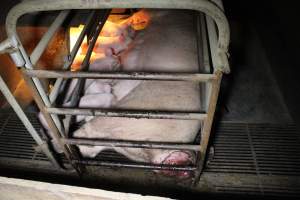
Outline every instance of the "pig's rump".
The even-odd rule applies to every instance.
[[[191,73],[199,72],[199,67],[197,51],[197,42],[193,17],[193,13],[189,12],[181,12],[179,15],[177,11],[157,11],[151,10],[151,21],[148,27],[143,31],[138,33],[131,46],[131,47],[121,53],[121,67],[123,71],[160,72],[170,73],[179,72],[187,72]],[[93,138],[125,140],[167,142],[184,143],[193,142],[200,129],[200,120],[153,119],[138,119],[96,117],[74,132],[74,137],[79,138]],[[201,108],[199,83],[191,82],[167,81],[139,81],[130,92],[117,101],[112,107],[113,109],[136,110],[187,112],[200,112]],[[171,151],[163,150],[123,148],[113,148],[118,152],[133,160],[157,163],[161,163]],[[95,147],[79,146],[80,151],[84,157],[93,157],[106,148],[102,147]],[[121,80],[118,84],[122,84]]]

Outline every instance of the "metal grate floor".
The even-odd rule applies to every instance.
[[[267,175],[288,175],[292,176],[296,175],[300,175],[300,148],[299,144],[300,140],[300,136],[294,125],[288,124],[281,125],[277,124],[267,124],[221,123],[216,131],[214,142],[214,156],[206,168],[207,172],[239,173]]]
[[[300,165],[300,135],[293,124],[257,124],[222,122],[215,129],[213,137],[214,155],[210,158],[204,171],[203,176],[207,181],[213,183],[214,191],[223,193],[252,194],[279,196],[300,196]],[[7,113],[0,113],[0,163],[4,163],[6,159],[15,159],[16,163],[22,160],[48,161],[44,155],[35,152],[34,147],[35,143],[15,114]],[[109,161],[128,160],[123,156],[108,150],[100,155],[98,159]],[[34,126],[39,129],[40,125],[34,113],[27,113]]]

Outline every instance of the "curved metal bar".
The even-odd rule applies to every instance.
[[[226,73],[229,70],[227,57],[227,53],[229,44],[230,36],[230,31],[228,22],[223,12],[217,5],[213,3],[208,0],[184,0],[186,1],[178,0],[150,0],[152,1],[146,0],[45,0],[41,2],[40,0],[29,0],[21,3],[12,8],[8,15],[6,19],[6,28],[8,37],[14,37],[16,32],[16,28],[17,20],[23,15],[27,13],[39,11],[64,10],[67,9],[100,9],[123,8],[150,8],[181,9],[196,10],[204,13],[212,18],[215,22],[217,26],[218,30],[218,42],[217,55],[220,62],[218,62],[218,66],[213,66],[216,68]]]

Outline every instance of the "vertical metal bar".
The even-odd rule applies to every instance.
[[[42,38],[39,42],[38,44],[33,51],[30,57],[30,62],[26,62],[29,66],[30,64],[33,69],[33,67],[37,62],[46,48],[48,44],[53,37],[55,33],[62,24],[70,12],[69,10],[64,10],[66,11],[61,11]],[[38,91],[42,98],[44,103],[48,106],[52,105],[51,104],[46,94],[46,93],[41,85],[40,81],[36,78],[32,78]],[[63,135],[65,134],[63,128],[63,127],[59,119],[56,115],[51,116],[54,121],[56,126],[59,130],[60,134]]]
[[[208,32],[210,48],[210,50],[213,68],[214,67],[218,66],[219,67],[223,65],[224,67],[225,65],[225,63],[221,63],[220,56],[220,52],[217,50],[219,49],[218,42],[219,37],[218,36],[218,31],[215,22],[211,16],[206,15],[207,28]],[[224,9],[223,4],[221,0],[210,0],[214,3],[223,11],[224,11]],[[228,64],[228,60],[226,58],[227,62],[226,64]]]
[[[81,71],[87,71],[89,66],[90,58],[92,54],[92,51],[96,43],[98,37],[107,18],[110,11],[105,11],[102,15],[97,17],[98,20],[97,21],[98,25],[95,28],[93,37],[89,43],[88,49],[84,59],[81,65]],[[76,86],[75,87],[71,100],[71,106],[75,106],[78,102],[80,93],[82,91],[84,84],[84,80],[86,79],[79,79]]]
[[[41,99],[42,97],[43,102],[47,107],[51,106],[51,104],[47,95],[43,88],[43,87],[39,79],[37,78],[32,78],[33,82],[34,82],[34,86],[37,90],[39,92]],[[33,69],[33,66],[24,48],[21,43],[19,38],[18,38],[16,34],[15,37],[18,42],[18,47],[25,61],[25,68],[29,69]],[[61,135],[64,135],[64,130],[62,125],[57,115],[51,115],[52,118]]]
[[[95,11],[92,11],[92,12],[88,17],[84,27],[77,40],[69,56],[68,55],[68,60],[64,63],[63,70],[69,69],[73,62],[80,47],[83,41],[87,31],[93,21],[93,18],[95,14]],[[58,78],[55,83],[49,95],[49,97],[51,104],[54,103],[59,93],[60,87],[63,81],[63,78]]]
[[[33,51],[30,57],[30,58],[32,65],[35,65],[40,58],[42,54],[46,48],[48,44],[54,35],[55,33],[62,24],[70,12],[70,10],[63,10],[65,11],[61,11],[54,21],[48,29],[46,33],[45,33],[40,41]]]
[[[210,61],[208,44],[207,37],[207,32],[205,16],[203,13],[198,13],[197,11],[196,16],[196,25],[197,39],[198,59],[200,73],[207,73],[207,74],[211,73],[211,68]],[[210,84],[206,82],[204,83],[200,82],[202,83],[199,83],[200,89],[201,109],[203,111],[207,112],[208,107],[209,99]]]
[[[21,68],[25,82],[26,82],[31,90],[34,99],[37,105],[41,112],[44,116],[47,123],[49,127],[52,132],[52,137],[54,138],[54,142],[56,142],[60,147],[63,151],[66,157],[71,164],[73,164],[72,161],[75,157],[75,159],[79,159],[79,157],[76,152],[72,147],[61,142],[60,138],[65,136],[61,135],[60,135],[59,131],[54,122],[52,119],[51,115],[45,110],[45,106],[38,92],[32,79],[28,77],[25,73],[23,73],[24,68]],[[76,166],[72,165],[77,171],[80,175],[83,171],[83,168],[80,166]]]
[[[50,151],[47,143],[41,139],[40,135],[38,134],[33,126],[27,117],[23,110],[14,97],[5,83],[1,76],[0,77],[0,89],[2,93],[5,97],[7,101],[11,106],[28,131],[29,133],[35,141],[41,148],[43,152],[53,164],[55,167],[60,168],[60,166],[58,162],[52,152]]]
[[[211,73],[211,67],[209,54],[209,50],[207,36],[207,29],[206,25],[205,16],[203,13],[199,13],[199,21],[200,25],[199,26],[201,33],[202,44],[201,44],[200,48],[202,48],[203,54],[203,62],[205,73]]]
[[[203,46],[203,57],[204,67],[205,73],[212,73],[211,71],[211,67],[208,44],[207,32],[207,28],[206,23],[205,16],[203,13],[202,16],[200,20],[201,22],[201,26]],[[202,92],[203,100],[203,104],[205,112],[209,111],[208,110],[210,93],[211,93],[211,84],[206,82],[207,83],[201,83],[203,87],[202,88],[203,94]]]
[[[212,66],[220,66],[220,62],[218,52],[218,38],[216,30],[215,22],[213,20],[210,16],[206,16],[207,28],[208,32],[208,36],[210,47],[211,58],[212,62]]]
[[[204,121],[203,127],[201,131],[200,154],[200,158],[197,163],[198,169],[195,173],[197,173],[195,175],[194,184],[197,184],[204,166],[205,161],[206,151],[210,135],[212,125],[217,103],[220,87],[222,76],[223,73],[220,71],[216,71],[215,74],[217,78],[211,82],[212,85],[211,89],[211,93],[209,101],[209,105],[207,114],[207,118]]]
[[[41,96],[41,97],[43,101],[46,106],[51,106],[51,104],[46,94],[46,93],[43,88],[41,83],[38,78],[32,78],[33,82],[34,82],[34,86],[38,91]],[[20,41],[20,40],[17,35],[14,36],[18,44],[18,49],[19,49],[22,56],[25,61],[25,68],[29,69],[33,69],[33,66],[25,50]],[[51,115],[55,123],[61,134],[64,134],[63,128],[59,119],[56,115]]]
[[[95,26],[95,30],[93,32],[93,36],[89,44],[87,52],[81,66],[81,71],[87,71],[89,66],[90,58],[98,37],[101,31],[110,12],[110,10],[106,10],[98,16],[97,17],[97,26]],[[79,79],[78,78],[77,84],[75,87],[71,97],[70,104],[71,107],[76,106],[78,103],[80,99],[80,94],[84,88],[85,79],[83,78]],[[68,130],[69,130],[69,126],[72,116],[68,115],[65,119],[65,125],[66,125],[65,129]]]

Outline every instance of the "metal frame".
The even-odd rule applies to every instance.
[[[206,152],[221,82],[223,73],[229,73],[229,68],[227,54],[229,39],[229,26],[226,18],[222,10],[222,6],[221,1],[217,0],[212,1],[206,0],[188,0],[184,1],[176,0],[154,0],[150,1],[144,0],[112,0],[108,1],[104,0],[45,0],[42,2],[38,0],[30,0],[23,2],[12,8],[7,17],[6,24],[8,39],[0,44],[0,53],[9,53],[17,66],[20,68],[25,81],[31,88],[34,99],[45,118],[53,134],[51,136],[58,145],[60,146],[69,162],[79,173],[83,173],[85,164],[118,167],[128,167],[148,169],[157,169],[180,170],[195,171],[195,175],[194,182],[197,183],[204,165]],[[173,73],[169,74],[165,73],[106,73],[86,72],[87,67],[92,49],[104,23],[107,12],[99,16],[93,11],[87,19],[85,27],[63,67],[61,71],[35,70],[34,66],[47,46],[54,34],[67,17],[70,9],[101,9],[124,8],[153,8],[186,9],[194,10],[205,13],[207,17],[206,22],[209,29],[208,31],[209,43],[212,58],[213,70],[213,74],[185,73]],[[70,78],[80,78],[79,80],[88,78],[97,79],[119,79],[142,80],[179,81],[203,82],[208,85],[206,88],[207,100],[206,113],[165,112],[149,111],[116,111],[101,109],[59,108],[53,107],[63,80]],[[83,115],[110,117],[142,118],[161,119],[179,119],[190,120],[195,119],[200,120],[204,123],[201,129],[201,143],[196,145],[192,144],[157,143],[153,142],[79,139],[73,139],[67,138],[68,127],[63,126],[57,115],[64,115],[69,116],[78,114]],[[102,146],[128,147],[137,148],[171,149],[190,150],[199,152],[196,166],[171,166],[143,164],[112,163],[88,160],[81,160],[72,145],[77,145],[80,144]],[[52,10],[62,10],[34,50],[32,54],[28,56],[21,43],[17,34],[16,29],[17,20],[24,14],[37,11],[50,11]],[[72,72],[68,71],[83,40],[89,30],[94,34],[89,45],[88,52],[84,60],[83,65],[84,71],[78,72]],[[57,78],[54,88],[48,96],[41,85],[39,78]],[[12,99],[15,98],[11,95],[6,96],[25,125],[30,123],[27,118]],[[27,128],[34,138],[38,135],[30,124]],[[76,90],[78,94],[82,88],[82,81],[78,81]],[[73,105],[78,105],[78,98],[73,98]],[[0,87],[7,91],[0,78]],[[208,51],[205,54],[205,60],[209,60],[208,55]],[[206,37],[206,33],[202,33],[202,39]],[[46,147],[44,151],[50,157]],[[37,139],[37,144],[44,143]],[[97,26],[91,26],[96,21]]]

